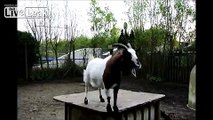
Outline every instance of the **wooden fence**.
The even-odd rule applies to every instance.
[[[195,56],[196,58],[195,52],[177,52],[166,54],[161,53],[159,52],[160,53],[146,54],[141,56],[142,69],[141,73],[142,77],[148,79],[158,81],[165,81],[169,82],[182,83],[184,84],[189,82],[189,78],[191,70],[195,64]]]

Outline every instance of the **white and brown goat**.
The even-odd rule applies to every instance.
[[[91,85],[91,86],[99,89],[99,92],[100,102],[104,102],[104,100],[101,94],[101,88],[104,88],[107,97],[107,101],[108,103],[106,108],[108,112],[112,112],[112,109],[110,103],[110,98],[111,98],[109,89],[113,89],[114,100],[114,104],[113,108],[114,112],[118,112],[117,101],[117,96],[120,85],[121,77],[121,72],[126,70],[129,71],[131,70],[133,75],[136,77],[136,74],[135,69],[140,69],[141,65],[139,61],[135,51],[128,42],[127,46],[123,44],[119,43],[115,43],[114,45],[113,43],[113,47],[117,47],[117,50],[111,55],[110,55],[104,59],[99,58],[95,58],[90,61],[89,62],[84,73],[83,79],[85,83],[85,95],[84,104],[88,104],[87,94],[88,92],[89,85]]]

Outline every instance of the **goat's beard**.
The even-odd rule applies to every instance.
[[[134,77],[138,77],[136,75],[136,70],[133,68],[131,71],[131,72]]]

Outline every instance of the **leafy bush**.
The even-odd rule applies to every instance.
[[[35,64],[38,60],[38,51],[39,53],[38,45],[39,45],[37,41],[35,40],[31,34],[32,33],[24,32],[17,31],[17,35],[18,39],[17,44],[17,52],[16,50],[17,55],[16,56],[17,58],[15,59],[17,64],[17,74],[19,79],[25,79],[26,73],[26,67],[28,70],[28,72],[30,72],[32,68],[33,64]]]
[[[147,74],[147,80],[151,81],[152,82],[162,82],[162,81],[161,77],[153,76],[152,76],[149,74]]]

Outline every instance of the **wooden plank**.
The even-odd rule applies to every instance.
[[[120,89],[118,93],[118,98],[117,105],[119,109],[119,113],[120,112],[130,109],[133,109],[134,107],[138,107],[141,105],[149,103],[160,99],[166,96],[162,94],[149,93],[145,92],[135,92],[127,90],[124,90]],[[87,105],[85,105],[83,101],[84,99],[85,94],[84,92],[80,93],[63,95],[53,97],[55,98],[53,99],[61,102],[68,103],[75,107],[77,107],[80,109],[87,109],[92,110],[98,112],[106,113],[106,102],[104,103],[99,102],[99,94],[97,89],[96,91],[92,91],[88,92],[88,96],[89,104]],[[106,98],[105,94],[103,94],[103,97]],[[113,99],[112,98],[111,103],[113,103]]]

